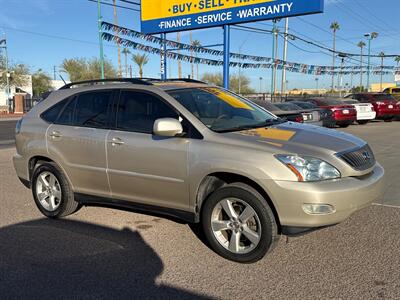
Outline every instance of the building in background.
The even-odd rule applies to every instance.
[[[23,86],[15,86],[11,85],[10,88],[10,94],[8,98],[13,99],[15,95],[21,95],[26,99],[31,99],[33,94],[32,83],[32,76],[30,75],[26,75],[26,80],[27,84]],[[8,113],[9,111],[9,106],[7,102],[7,99],[6,88],[4,87],[0,89],[0,113]]]

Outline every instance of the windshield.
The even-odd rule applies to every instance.
[[[248,101],[228,91],[215,87],[206,87],[202,88],[192,88],[169,91],[168,93],[179,102],[205,125],[212,130],[219,132],[233,131],[242,129],[262,127],[270,123],[274,123],[278,120],[272,115]]]
[[[292,103],[276,103],[275,105],[282,110],[287,111],[295,111],[302,110],[301,107],[298,106]]]

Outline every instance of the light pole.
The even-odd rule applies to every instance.
[[[5,45],[0,47],[0,48],[4,48],[5,54],[5,60],[6,78],[6,103],[8,107],[9,105],[10,87],[10,74],[8,68],[8,56],[7,41],[5,33],[4,35],[4,39],[1,39],[0,41],[0,45],[4,44]]]
[[[319,78],[317,77],[315,78],[316,86],[316,93],[319,94]]]
[[[103,79],[105,78],[104,69],[104,57],[103,48],[102,33],[102,29],[101,22],[102,24],[101,7],[100,0],[98,0],[98,26],[99,40],[100,56],[101,74],[101,79]]]
[[[338,93],[340,93],[340,97],[342,97],[343,87],[343,72],[344,60],[346,56],[345,54],[341,53],[337,56],[341,57],[341,63],[340,74],[339,87],[340,92]]]
[[[286,85],[285,87],[286,79],[286,62],[287,58],[288,40],[289,21],[289,18],[285,18],[285,31],[284,36],[283,63],[282,75],[281,86],[281,95],[283,95],[286,91]]]
[[[259,92],[261,95],[262,91],[262,82],[263,78],[261,77],[259,77],[260,83],[260,87]]]
[[[364,35],[367,39],[368,41],[368,59],[367,76],[367,90],[370,91],[369,85],[370,81],[370,68],[371,50],[371,41],[376,38],[378,37],[378,33],[374,32],[370,33],[368,33]]]
[[[276,47],[275,42],[276,44],[277,33],[278,35],[276,24],[277,20],[274,19],[273,21],[272,38],[272,62],[271,81],[271,101],[273,101],[273,97],[275,93],[275,69],[276,71],[275,66]]]

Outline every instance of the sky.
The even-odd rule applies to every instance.
[[[53,76],[54,66],[57,74],[65,75],[59,67],[65,58],[86,57],[99,57],[97,13],[97,4],[86,0],[0,0],[0,38],[4,33],[7,38],[9,58],[13,63],[23,63],[28,65],[32,72],[41,69]],[[359,53],[358,42],[364,39],[364,33],[375,31],[379,33],[378,39],[372,41],[372,53],[400,54],[400,19],[398,15],[400,8],[400,0],[325,0],[325,12],[320,14],[289,18],[289,32],[332,48],[332,34],[328,27],[334,21],[339,22],[341,28],[338,32],[337,49],[343,52]],[[253,33],[232,29],[231,34],[231,52],[272,57],[272,38],[270,34]],[[288,48],[288,61],[316,65],[332,65],[331,54],[296,40]],[[259,91],[261,78],[261,92],[270,91],[271,69],[247,69],[240,72],[250,78],[252,87]],[[199,40],[203,45],[222,44],[223,32],[221,28],[207,29],[192,31],[193,39]],[[140,12],[118,8],[119,25],[140,31]],[[288,88],[316,88],[315,76],[296,73],[288,73]],[[160,77],[160,58],[156,55],[150,55],[150,62],[144,67],[144,76],[149,77]],[[105,55],[117,66],[117,49],[114,43],[104,41]],[[103,20],[113,23],[113,7],[102,5]],[[262,21],[245,25],[263,29],[272,29],[271,21]],[[222,72],[222,67],[212,67],[205,65],[199,65],[200,75],[206,72]],[[319,88],[329,88],[331,76],[320,76],[318,82]],[[168,73],[173,77],[177,77],[177,62],[169,60]],[[352,77],[346,75],[343,82],[355,85],[359,82],[359,74]],[[191,73],[190,64],[182,63],[183,76],[187,76]],[[182,32],[181,42],[189,43],[189,32]],[[282,57],[283,40],[279,40],[278,57]],[[394,75],[385,75],[384,82],[394,82]],[[394,59],[385,59],[385,65],[395,65]],[[131,62],[134,75],[139,75],[136,66]],[[176,33],[169,33],[167,39],[176,39]],[[372,64],[380,65],[380,58],[372,59]],[[380,76],[372,76],[371,82],[379,82]],[[118,0],[117,3],[123,6],[136,7]],[[283,32],[284,21],[282,21],[277,24]],[[238,68],[231,68],[230,73],[237,74]],[[208,58],[223,59],[215,56]],[[357,64],[349,61],[348,65]],[[101,1],[113,3],[111,0]],[[281,76],[278,71],[279,83]]]

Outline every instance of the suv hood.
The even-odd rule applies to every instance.
[[[367,143],[359,138],[349,134],[331,129],[315,126],[291,122],[287,122],[278,125],[265,128],[260,128],[222,134],[226,137],[247,143],[252,143],[256,145],[269,145],[279,150],[279,152],[286,151],[291,153],[306,154],[310,154],[321,151],[326,152],[340,152],[363,146]]]

